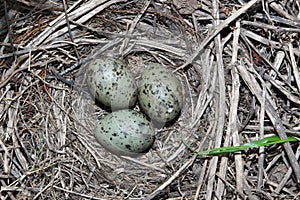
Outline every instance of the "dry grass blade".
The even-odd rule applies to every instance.
[[[263,92],[259,85],[255,79],[242,65],[238,65],[237,67],[242,77],[251,90],[255,95],[260,102],[260,103],[264,103],[264,99],[262,96]],[[284,128],[282,123],[271,103],[269,98],[267,98],[266,103],[266,111],[269,117],[273,124],[273,125],[281,139],[286,139],[287,137],[284,131]],[[297,178],[297,182],[300,182],[300,168],[299,163],[298,163],[294,153],[289,143],[284,143],[284,146],[288,156],[290,160],[290,163],[294,170],[295,174]]]
[[[177,70],[185,68],[187,65],[191,64],[198,55],[209,43],[215,36],[219,34],[220,30],[221,31],[237,18],[242,14],[244,13],[255,4],[259,1],[257,0],[252,0],[246,4],[236,12],[234,13],[223,22],[217,26],[215,28],[208,37],[206,37],[196,50],[194,54],[186,61],[184,65],[180,66]]]
[[[218,90],[217,93],[219,94],[216,98],[216,106],[215,119],[217,119],[216,131],[215,136],[215,148],[219,148],[221,146],[224,129],[225,119],[225,109],[226,111],[225,104],[225,81],[224,66],[224,62],[222,54],[224,48],[221,43],[221,36],[217,35],[214,41],[216,49],[216,69],[218,78],[217,85]],[[213,186],[215,181],[215,176],[217,168],[218,162],[218,157],[216,157],[211,160],[209,172],[210,179],[207,184],[207,190],[206,199],[212,199],[212,194],[214,190]],[[222,180],[218,180],[216,191],[216,197],[220,199],[224,191],[224,184]],[[226,174],[227,162],[227,158],[223,157],[220,164],[224,167],[219,171],[221,178],[225,178]],[[216,19],[219,19],[219,7],[218,2],[215,0],[212,2],[213,12],[213,17]],[[225,138],[224,145],[227,146],[229,142],[229,134],[228,137]],[[220,22],[219,20],[214,21],[214,26],[219,26]]]
[[[300,5],[297,0],[283,1],[268,1],[252,0],[248,1],[190,0],[145,0],[141,1],[115,0],[13,0],[0,0],[0,189],[1,199],[209,199],[299,199],[300,169],[299,164],[300,146],[297,142],[273,145],[258,149],[244,147],[241,152],[218,156],[196,155],[188,149],[182,139],[199,151],[245,144],[272,136],[283,139],[291,135],[300,138],[300,76],[299,66],[300,58],[299,27]],[[148,63],[158,63],[174,72],[184,88],[184,103],[180,116],[165,127],[156,129],[156,139],[152,149],[146,154],[138,158],[120,157],[110,153],[94,140],[93,130],[98,121],[109,111],[95,103],[89,94],[84,74],[87,63],[100,55],[110,55],[123,60],[138,79]],[[134,109],[139,110],[138,104]]]
[[[237,146],[241,144],[240,141],[238,130],[238,124],[236,119],[238,119],[238,105],[240,93],[239,91],[240,89],[240,78],[237,70],[234,66],[231,73],[232,79],[232,92],[230,100],[232,101],[230,108],[230,111],[228,123],[228,130],[226,130],[232,134],[232,142],[233,146]],[[240,193],[244,190],[243,181],[243,162],[242,157],[240,154],[236,154],[238,155],[235,155],[235,165],[236,165],[235,169],[236,177],[236,188]],[[239,46],[238,44],[240,32],[240,24],[238,21],[236,24],[236,30],[234,31],[233,42],[232,58],[231,61],[233,67],[236,63],[237,65],[238,51]],[[240,197],[237,198],[240,199]]]

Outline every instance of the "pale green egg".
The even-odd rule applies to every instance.
[[[143,114],[138,112],[134,110],[120,110],[108,114],[103,118],[99,121],[94,131],[94,134],[97,141],[99,143],[106,149],[112,153],[117,155],[121,155],[135,157],[142,155],[147,153],[152,146],[155,139],[155,132],[153,127],[151,123],[147,120]]]
[[[180,113],[183,102],[183,95],[181,83],[171,71],[165,67],[159,64],[150,64],[143,72],[140,79],[139,83],[138,92],[138,98],[140,106],[144,113],[150,117],[153,120],[157,122],[164,123],[173,120]]]
[[[112,57],[104,56],[100,56],[87,63],[86,68],[87,83],[90,92],[93,97],[98,101],[105,106],[110,108],[111,110],[126,109],[134,107],[137,99],[137,87],[134,76],[124,63],[120,60]]]

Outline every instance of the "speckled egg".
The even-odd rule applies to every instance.
[[[138,93],[138,98],[140,106],[145,113],[153,120],[157,122],[164,123],[172,120],[180,113],[183,101],[183,96],[181,84],[174,74],[170,70],[159,64],[150,64],[144,71],[141,76],[139,84]]]
[[[133,107],[135,105],[137,98],[137,87],[134,76],[124,63],[116,58],[104,56],[101,56],[96,58],[89,62],[86,66],[86,73],[87,79],[86,79],[89,90],[92,96],[103,105],[108,107],[112,110],[125,109]]]
[[[94,131],[95,138],[103,147],[112,153],[117,155],[121,155],[135,157],[142,155],[148,152],[152,145],[155,139],[155,132],[153,127],[151,123],[147,120],[143,114],[134,110],[121,110],[107,114],[104,118],[99,121]]]

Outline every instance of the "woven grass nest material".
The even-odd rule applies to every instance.
[[[300,143],[288,143],[214,157],[196,156],[182,143],[181,135],[198,151],[219,147],[237,145],[272,135],[278,135],[283,138],[290,134],[299,137],[300,121],[300,91],[299,58],[300,6],[298,0],[284,1],[241,1],[170,1],[87,0],[51,1],[16,0],[12,1],[2,0],[0,8],[0,132],[0,196],[4,199],[247,199],[299,199],[300,170],[299,163]],[[108,54],[120,57],[138,77],[147,63],[153,62],[162,64],[178,74],[185,89],[185,100],[180,117],[174,123],[157,130],[157,139],[150,152],[139,158],[118,157],[107,152],[97,143],[91,133],[97,120],[105,115],[106,111],[96,105],[87,92],[81,69],[86,62],[98,55]]]

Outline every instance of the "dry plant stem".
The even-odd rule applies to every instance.
[[[276,22],[284,24],[290,27],[290,26],[294,26],[296,28],[300,26],[300,22],[297,20],[291,20],[277,16],[272,15],[268,18],[273,22]],[[265,19],[266,17],[265,15],[261,13],[258,13],[254,15],[255,18],[260,19]]]
[[[50,25],[46,28],[44,30],[41,34],[38,35],[38,37],[31,41],[27,46],[28,47],[35,47],[40,46],[49,35],[53,34],[54,31],[64,23],[58,25],[60,26],[54,25],[59,21],[63,21],[62,19],[65,15],[65,13],[62,13],[62,14],[49,24]],[[83,0],[79,0],[71,6],[67,11],[67,13],[71,13],[71,11],[79,5]]]
[[[274,68],[275,69],[278,71],[283,62],[285,57],[285,53],[282,51],[278,51],[276,54],[275,59],[273,64]],[[276,80],[277,75],[276,71],[273,70],[273,68],[270,72],[270,77],[274,80]],[[270,87],[271,85],[268,81],[266,84],[267,87]]]
[[[289,47],[287,45],[283,45],[282,43],[271,40],[263,37],[251,31],[247,30],[243,28],[242,27],[241,31],[244,35],[250,38],[263,44],[279,50],[283,50],[284,49],[285,51],[289,51]],[[295,55],[300,56],[300,49],[293,49]]]
[[[219,82],[218,80],[219,89],[218,93],[220,94],[216,101],[216,106],[217,106],[216,110],[216,114],[215,118],[218,119],[216,123],[217,127],[215,135],[215,139],[216,137],[214,148],[219,148],[221,145],[223,133],[223,129],[225,121],[225,90],[224,73],[219,73],[223,71],[223,67],[221,63],[223,63],[224,62],[220,62],[218,66],[218,72]],[[213,186],[214,188],[216,169],[217,171],[217,166],[219,157],[217,156],[211,159],[211,164],[209,168],[210,169],[209,174],[208,187],[208,191],[206,195],[206,199],[211,199],[212,197],[212,192],[214,191]]]
[[[262,139],[265,137],[264,133],[264,129],[265,111],[265,105],[266,91],[266,87],[263,82],[262,84],[263,84],[262,96],[262,100],[260,108],[259,119],[259,129],[260,137],[258,138]],[[260,190],[263,186],[263,175],[264,168],[265,154],[264,147],[260,147],[259,150],[258,170],[258,174],[257,189]]]
[[[99,198],[89,195],[87,195],[80,193],[76,192],[60,187],[59,187],[55,185],[53,185],[53,188],[63,191],[66,193],[76,195],[76,196],[88,199],[95,200],[105,200],[107,199]]]
[[[53,106],[53,113],[56,117],[55,122],[56,120],[56,125],[60,131],[59,130],[59,134],[57,134],[57,142],[59,147],[64,147],[66,143],[66,122],[65,122],[67,117],[64,113],[68,114],[68,113],[64,105],[65,105],[64,98],[65,94],[64,96],[65,91],[60,92],[60,95],[58,95],[58,90],[56,95],[55,93],[54,96],[57,96],[61,98],[61,103],[60,101],[61,108],[55,107],[57,106]],[[64,148],[60,153],[65,153],[65,152]],[[58,103],[59,102],[55,103],[58,104]],[[63,111],[63,112],[61,111],[62,109]],[[59,151],[61,150],[56,150]]]
[[[282,6],[277,3],[273,1],[274,2],[272,2],[269,4],[271,8],[273,8],[277,13],[290,20],[296,21],[299,20],[295,17],[289,14],[285,11],[283,10]]]
[[[197,191],[195,195],[195,200],[198,198],[196,198],[199,194],[200,190],[202,186],[205,181],[204,177],[207,176],[208,173],[206,169],[208,162],[208,160],[205,160],[205,168],[204,165],[201,173],[202,174],[204,175],[200,175],[199,179],[198,177],[198,182]],[[215,132],[215,123],[212,123],[209,127],[207,132],[206,133],[205,137],[203,138],[200,145],[199,144],[198,152],[201,148],[199,147],[202,147],[207,140],[207,139],[211,133]],[[211,140],[208,146],[209,150],[212,146],[212,142]]]
[[[3,160],[3,170],[4,174],[8,174],[9,170],[9,150],[8,152],[7,148],[1,139],[0,137],[0,141],[1,151],[4,151],[3,156],[4,157]],[[0,131],[1,135],[4,135],[4,132],[1,131],[1,133]]]
[[[140,14],[137,15],[131,23],[130,27],[127,34],[125,35],[133,35],[133,33],[136,27],[138,22],[140,21],[141,17],[142,17],[149,6],[151,2],[151,1],[148,0],[144,2],[144,5]],[[131,38],[125,38],[124,42],[123,40],[123,44],[120,48],[120,53],[123,52],[124,49],[128,46],[130,39]]]
[[[123,38],[116,38],[108,42],[104,42],[107,43],[99,49],[96,48],[96,50],[92,55],[85,58],[81,59],[76,63],[69,68],[68,68],[65,70],[60,72],[59,75],[62,76],[74,70],[80,66],[86,63],[98,55],[99,55],[108,49],[117,45],[121,42],[122,42]],[[103,44],[103,41],[99,42],[102,44]]]
[[[247,32],[250,33],[246,30],[245,32],[245,29],[240,29],[242,30],[241,34],[242,32],[241,36],[243,36],[244,41],[261,57],[266,65],[272,68],[272,70],[276,72],[277,75],[290,89],[295,92],[298,90],[290,84],[291,83],[287,81],[285,77],[283,77],[279,71],[272,65],[270,61],[265,58],[263,57],[265,56],[261,56],[259,51],[251,41],[246,37],[244,36],[249,36],[247,33]],[[264,38],[258,35],[257,34],[257,38],[256,36],[252,36],[255,38],[251,38],[261,43],[265,43],[261,40],[268,40]],[[253,33],[249,34],[251,35]],[[270,45],[270,46],[274,47],[271,45]],[[267,45],[269,45],[268,43]]]
[[[253,75],[248,72],[245,68],[245,66],[239,65],[238,64],[237,68],[241,76],[251,91],[256,97],[260,103],[261,105],[263,101],[262,94],[262,90]],[[287,137],[285,130],[280,118],[279,117],[271,103],[269,99],[266,99],[266,104],[265,102],[266,110],[267,114],[271,121],[277,133],[280,137],[282,139],[286,139]],[[284,143],[283,145],[287,154],[289,158],[290,163],[294,171],[294,173],[296,177],[297,182],[300,183],[300,167],[298,162],[289,143]]]
[[[213,94],[215,90],[216,84],[215,84],[217,77],[217,73],[214,73],[213,61],[213,57],[209,56],[211,55],[211,51],[209,49],[205,51],[203,65],[208,67],[204,69],[205,71],[200,73],[203,73],[204,81],[204,85],[199,94],[198,97],[196,106],[194,110],[195,110],[192,121],[191,127],[195,127],[200,120],[203,115],[203,114],[208,107],[211,102],[213,98]],[[213,77],[211,77],[211,74],[213,74]]]
[[[221,41],[221,36],[217,35],[214,40],[215,44],[217,64],[218,70],[218,84],[219,92],[218,90],[219,96],[217,101],[218,103],[218,109],[216,109],[216,117],[218,124],[216,135],[215,148],[221,147],[223,132],[224,132],[225,116],[226,111],[225,92],[226,91],[225,84],[224,64],[223,55],[223,47]],[[213,16],[215,20],[214,22],[214,26],[218,26],[220,22],[219,19],[219,5],[217,0],[213,0],[212,4],[213,10]],[[222,178],[225,179],[226,175],[228,161],[228,157],[222,157],[220,164],[221,167],[219,173]],[[222,180],[219,179],[217,182],[217,186],[215,194],[217,198],[221,199],[224,191],[225,186]],[[224,146],[228,146],[230,141],[229,133],[227,133],[225,137]],[[211,168],[211,173],[215,175],[218,162],[218,159],[216,159],[215,167]],[[215,178],[211,176],[211,180],[214,180]],[[212,199],[210,197],[206,199]]]
[[[145,198],[147,200],[153,199],[154,198],[170,184],[186,169],[190,166],[192,165],[195,160],[197,156],[198,155],[195,155],[190,159],[178,170],[165,182],[158,188]],[[202,140],[197,150],[197,151],[201,151],[202,150],[204,145],[206,141],[210,134],[214,132],[215,128],[214,124],[212,124],[208,129],[207,133],[206,134]],[[203,181],[202,179],[201,181]]]
[[[294,53],[293,48],[294,50],[292,43],[289,43],[288,47],[289,47],[290,58],[293,71],[295,80],[297,84],[298,90],[299,93],[300,91],[300,82],[299,67],[299,62],[297,66],[297,64]]]
[[[232,135],[232,144],[235,146],[239,146],[240,144],[239,128],[237,118],[238,120],[238,113],[237,115],[239,101],[240,91],[239,93],[240,87],[240,81],[237,69],[236,69],[235,65],[237,65],[237,61],[239,46],[240,26],[240,22],[236,22],[236,27],[235,31],[234,29],[232,46],[233,46],[231,65],[232,65],[231,75],[232,79],[232,88],[230,101],[231,101],[230,111],[229,115],[228,130]],[[244,190],[243,181],[243,162],[242,157],[240,153],[236,153],[234,157],[235,158],[235,162],[236,184],[236,188],[240,193]],[[237,199],[241,199],[238,195]]]
[[[136,43],[136,45],[146,46],[152,48],[154,48],[169,52],[174,54],[180,57],[185,57],[186,53],[185,50],[181,49],[168,45],[164,44],[160,42],[159,42],[143,39],[136,40],[134,39],[131,41]]]
[[[85,146],[85,147],[88,151],[93,157],[96,163],[98,168],[101,169],[101,165],[98,159],[97,160],[97,156],[96,154],[98,153],[93,147],[90,143],[91,142],[86,141],[85,138],[81,137],[82,136],[77,135],[77,138],[82,145]]]
[[[11,190],[11,188],[13,188],[17,185],[21,183],[22,183],[23,180],[27,177],[31,175],[36,173],[40,173],[42,171],[50,168],[57,164],[58,162],[62,162],[61,161],[60,159],[54,159],[56,160],[52,160],[51,163],[45,166],[42,166],[36,169],[27,171],[25,173],[15,180],[9,185],[5,187],[3,187],[2,186],[1,191]],[[13,192],[16,189],[12,189]]]
[[[285,131],[288,135],[292,135],[298,137],[300,137],[300,136],[299,132],[296,131],[299,131],[299,127],[298,126],[295,130],[291,130],[287,129]],[[259,128],[256,126],[251,125],[247,125],[245,128],[245,129],[250,131],[253,132],[259,131]],[[266,131],[268,132],[272,132],[276,131],[274,129],[274,127],[270,126],[265,126],[264,129],[266,133]]]
[[[20,174],[24,174],[22,173],[28,170],[28,164],[30,164],[30,160],[29,162],[23,154],[21,150],[23,149],[19,148],[16,148],[15,147],[14,152],[18,161],[18,164],[19,162],[21,167]],[[14,127],[14,134],[12,136],[13,141],[14,145],[16,145],[20,142],[22,141],[18,141],[18,137],[15,135],[19,134],[17,130]],[[24,146],[22,143],[21,146]],[[19,105],[19,102],[18,103]]]
[[[14,129],[16,126],[16,122],[17,118],[18,108],[20,106],[15,107],[17,108],[10,107],[7,112],[8,114],[8,118],[7,129],[5,133],[5,137],[8,138],[10,138],[13,134],[14,136]],[[11,91],[8,93],[8,97],[12,97],[13,93]],[[17,105],[19,105],[19,101],[17,101]]]
[[[186,150],[186,146],[183,144],[181,144],[178,148],[172,155],[167,158],[166,159],[166,163],[170,163],[171,161],[175,160],[182,151]]]
[[[132,157],[121,156],[121,158],[123,158],[125,160],[135,163],[144,167],[148,167],[147,168],[155,170],[160,172],[164,174],[165,172],[164,170],[156,166],[143,162],[142,162],[137,159],[131,158]]]
[[[276,87],[282,94],[286,96],[286,98],[290,100],[292,102],[298,105],[300,105],[300,101],[299,97],[296,96],[291,93],[291,91],[287,90],[283,85],[283,83],[277,80],[274,80],[270,79],[269,82],[270,82],[272,86]],[[270,88],[269,86],[268,88]]]
[[[298,197],[299,195],[300,194],[296,194],[288,189],[289,188],[284,187],[283,189],[282,187],[282,191],[284,191],[284,192],[289,194],[294,197],[296,197],[296,198],[293,199],[297,199],[297,195]],[[277,183],[273,182],[269,180],[266,180],[266,184],[267,184],[274,187],[278,187],[280,185]]]
[[[131,35],[113,32],[99,30],[88,26],[81,23],[77,23],[76,21],[72,20],[70,20],[71,23],[78,26],[79,27],[81,27],[91,32],[97,34],[95,35],[104,36],[110,38],[138,38],[136,37],[141,35]]]
[[[244,191],[240,191],[236,190],[236,188],[229,182],[225,179],[223,179],[223,176],[222,178],[218,172],[216,175],[219,179],[220,179],[228,186],[233,190],[235,190],[236,194],[237,192],[238,194],[242,199],[246,199],[246,197],[243,192]],[[248,198],[251,200],[252,200],[249,196]]]
[[[271,22],[270,17],[271,19],[269,12],[269,7],[265,0],[263,0],[262,3],[262,9],[264,14],[265,12],[266,17],[269,22]]]
[[[219,34],[219,32],[229,25],[232,22],[242,14],[244,13],[255,4],[259,2],[261,0],[251,0],[251,1],[243,5],[239,10],[234,13],[224,21],[213,29],[211,33],[205,38],[196,50],[188,59],[185,63],[176,69],[177,70],[185,68],[187,66],[192,63],[199,54],[209,43],[215,36]]]
[[[300,29],[298,28],[292,28],[280,27],[264,23],[258,22],[246,21],[245,20],[241,21],[242,26],[243,25],[246,25],[258,27],[263,29],[267,29],[272,30],[278,32],[300,32]]]
[[[34,196],[33,200],[38,199],[36,198],[40,198],[39,197],[43,192],[49,188],[54,186],[54,182],[56,181],[57,178],[58,180],[59,174],[57,171],[55,175],[48,184],[44,187]]]
[[[85,22],[104,9],[115,3],[126,1],[127,0],[114,0],[110,1],[104,0],[94,0],[90,1],[73,11],[74,7],[74,6],[70,7],[67,12],[69,15],[69,19],[72,20],[78,19],[75,21],[78,23],[83,23]],[[32,46],[34,47],[39,45],[42,43],[46,44],[47,43],[52,40],[66,33],[68,29],[65,27],[56,32],[56,30],[60,27],[65,25],[65,19],[63,19],[65,15],[64,12],[63,14],[50,24],[50,27],[45,29],[39,36],[27,45],[27,47],[31,47]],[[72,29],[76,27],[75,25],[70,25],[71,30]]]
[[[6,24],[8,28],[8,36],[11,48],[12,48],[13,54],[13,55],[17,56],[14,54],[15,50],[15,49],[13,45],[14,44],[13,37],[13,32],[11,28],[12,26],[10,24],[11,19],[10,18],[7,8],[8,8],[5,0],[4,2],[4,6],[6,21],[7,24]],[[16,60],[16,57],[15,58]]]
[[[4,180],[2,179],[0,180],[1,186],[0,194],[1,194],[3,190],[3,192],[6,191],[2,188],[8,187],[7,186]],[[13,189],[14,190],[10,191],[7,192],[9,197],[13,200],[18,200],[14,197],[13,192],[17,191]]]
[[[208,161],[209,160],[205,160],[203,164],[202,169],[200,175],[198,179],[198,184],[196,192],[194,199],[194,200],[198,200],[199,198],[199,194],[201,190],[202,185],[203,185],[205,180],[204,179],[205,176],[207,172],[206,172]]]
[[[278,161],[282,155],[280,154],[278,155],[276,155],[268,164],[268,166],[266,166],[265,171],[265,172],[269,172],[269,170],[273,167],[275,166],[273,165],[277,165],[275,164],[279,162]]]
[[[21,61],[22,63],[23,59],[19,59],[18,61],[17,59],[17,62],[13,64],[13,65],[6,73],[3,77],[2,81],[0,83],[0,88],[4,87],[11,79],[13,76],[19,72],[20,72],[27,69],[29,67],[25,66],[19,67],[20,68],[16,69],[20,63]]]
[[[27,54],[23,56],[29,57],[28,56],[29,52],[44,51],[55,49],[68,46],[71,44],[74,45],[74,44],[69,42],[63,41],[63,43],[54,44],[48,45],[41,45],[37,47],[25,47],[24,50],[20,50],[16,51],[13,53],[0,54],[0,59],[8,58],[14,55],[21,56],[19,55]],[[75,39],[75,43],[88,43],[89,42],[84,42],[87,40],[84,40],[81,42],[82,40],[83,39]],[[99,40],[92,40],[90,43],[103,43],[103,41]]]
[[[195,111],[194,113],[195,108],[194,103],[192,96],[192,89],[190,84],[189,83],[188,77],[184,74],[181,76],[183,76],[185,81],[185,85],[186,85],[188,89],[187,93],[185,90],[184,92],[184,96],[187,96],[188,94],[189,98],[189,102],[191,106],[191,113],[192,119],[195,115]],[[184,88],[184,86],[182,83],[182,87]],[[0,100],[1,102],[1,98],[0,96]],[[183,108],[184,110],[184,107]]]
[[[67,24],[69,37],[72,43],[74,44],[73,34],[72,34],[70,26],[70,23],[67,11],[67,5],[65,1],[66,0],[63,0],[63,5],[65,16],[65,17]],[[76,45],[74,45],[73,48],[75,52],[78,59],[79,59],[79,54],[76,48]]]
[[[288,167],[288,170],[284,177],[281,181],[277,187],[274,191],[275,193],[280,194],[281,190],[283,189],[292,174],[293,170],[291,167]],[[300,145],[299,145],[296,152],[296,159],[298,160],[300,156]]]
[[[145,200],[149,200],[153,199],[162,191],[178,177],[183,171],[193,164],[194,160],[196,159],[197,155],[195,155],[190,159],[183,165],[165,182],[149,195],[145,198]]]
[[[91,154],[94,158],[99,169],[101,169],[101,165],[96,155],[97,153],[91,145],[92,145],[91,143],[86,141],[85,138],[84,138],[79,135],[75,134],[77,137],[77,138],[85,147]],[[77,120],[73,117],[59,104],[58,104],[56,100],[52,98],[52,100],[57,107],[65,114],[71,119],[81,126],[83,128],[87,131],[85,132],[89,132],[90,131],[86,129],[84,125],[82,125],[80,121]],[[52,146],[51,146],[49,141],[48,140],[49,136],[48,135],[48,129],[46,125],[45,130],[45,138],[46,142],[50,149],[54,150]],[[47,114],[46,119],[48,122],[49,114]],[[49,122],[45,123],[48,124],[48,123]],[[49,112],[50,113],[50,109]]]

